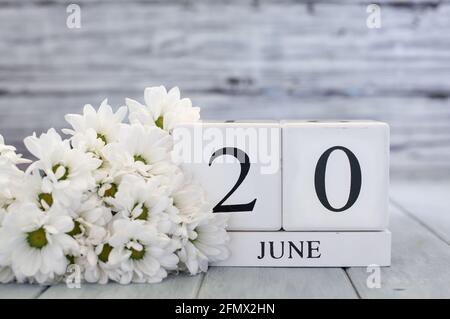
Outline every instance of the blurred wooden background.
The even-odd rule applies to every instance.
[[[39,133],[52,126],[60,128],[65,125],[63,115],[69,112],[81,112],[84,103],[98,105],[106,96],[114,107],[123,104],[125,96],[142,100],[143,87],[162,84],[170,87],[176,85],[202,109],[203,118],[230,119],[335,118],[368,118],[386,121],[391,125],[392,141],[392,177],[397,178],[450,178],[450,2],[433,0],[423,1],[381,1],[381,29],[369,29],[366,25],[368,1],[205,1],[138,1],[89,0],[71,1],[47,0],[0,0],[0,134],[25,153],[21,139],[35,131]],[[73,2],[81,5],[81,29],[68,29],[66,7]]]

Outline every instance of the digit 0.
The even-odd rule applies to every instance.
[[[334,146],[325,151],[318,160],[315,171],[315,190],[318,198],[322,205],[329,210],[335,212],[342,212],[352,207],[358,198],[360,193],[362,183],[361,168],[358,160],[354,153],[347,148],[342,146]],[[344,152],[348,158],[350,164],[351,180],[349,197],[347,202],[342,208],[335,208],[329,203],[326,192],[325,183],[325,176],[328,159],[332,152],[338,150],[339,150]]]

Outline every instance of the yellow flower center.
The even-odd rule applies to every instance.
[[[71,265],[71,264],[75,264],[75,256],[71,255],[66,255],[66,259],[68,260],[68,264]]]
[[[30,246],[34,248],[41,249],[47,245],[48,241],[46,237],[46,233],[44,228],[42,227],[34,231],[27,233],[27,241]]]
[[[100,133],[97,133],[97,139],[99,139],[103,141],[105,145],[107,144],[107,140],[105,135]]]
[[[38,196],[40,206],[43,211],[44,209],[44,208],[42,204],[42,200],[43,201],[50,207],[52,206],[53,202],[53,198],[51,193],[40,193]]]
[[[101,252],[98,256],[99,260],[103,262],[103,263],[107,263],[108,261],[109,256],[113,248],[113,247],[108,244],[105,244]]]
[[[111,183],[110,186],[111,187],[104,192],[104,197],[114,197],[118,190],[118,188],[116,184],[115,183]]]
[[[69,169],[63,165],[61,164],[57,164],[52,167],[52,169],[53,173],[57,174],[56,173],[60,167],[63,167],[64,169],[64,174],[59,179],[58,177],[58,181],[62,181],[67,179],[69,174]]]
[[[147,220],[149,216],[149,210],[144,204],[142,207],[142,213],[134,219],[141,220]],[[133,207],[133,211],[135,209],[138,204],[134,204],[136,205]]]
[[[163,116],[160,116],[155,122],[156,126],[162,129],[163,129],[164,120]]]
[[[82,228],[81,230],[80,223],[78,221],[74,221],[74,228],[69,232],[67,234],[73,237],[77,235],[82,233]]]
[[[128,249],[131,251],[130,259],[137,260],[139,260],[143,258],[145,254],[145,249],[143,246],[142,249],[139,251],[133,248]]]
[[[147,162],[142,155],[134,155],[134,161],[137,162],[139,161],[145,164],[147,164]]]

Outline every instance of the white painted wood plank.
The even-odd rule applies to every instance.
[[[339,268],[245,268],[237,268],[213,267],[207,272],[199,293],[199,298],[314,298],[358,298],[344,271]]]
[[[101,299],[105,298],[118,299],[128,298],[143,299],[164,299],[195,298],[202,282],[203,274],[195,276],[180,275],[178,276],[170,276],[161,283],[153,284],[137,284],[123,285],[112,283],[104,285],[83,283],[80,288],[69,288],[65,285],[61,284],[51,287],[38,298],[45,299],[67,298],[86,299],[97,298]]]
[[[450,246],[419,223],[397,209],[393,207],[391,211],[391,224],[390,229],[392,233],[392,266],[381,268],[381,288],[368,288],[366,282],[369,275],[364,268],[348,268],[348,273],[361,298],[450,298]]]
[[[450,181],[417,181],[413,183],[402,181],[392,182],[390,194],[393,200],[399,207],[416,218],[428,228],[446,241],[450,246]]]
[[[41,293],[41,292],[47,288],[46,286],[35,285],[27,284],[20,284],[13,283],[9,284],[0,284],[0,299],[32,299],[38,297]]]
[[[373,264],[384,266],[390,265],[391,259],[391,233],[387,231],[359,231],[335,232],[331,231],[297,232],[290,231],[264,232],[249,231],[243,232],[230,232],[230,245],[231,255],[229,259],[217,263],[218,266],[271,267],[334,267],[367,266]]]

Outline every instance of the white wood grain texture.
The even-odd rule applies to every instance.
[[[368,288],[366,284],[367,279],[370,274],[366,272],[366,268],[349,268],[347,271],[360,296],[364,298],[450,298],[450,246],[427,229],[394,206],[391,210],[392,254],[392,266],[381,268],[381,288]]]
[[[81,284],[81,288],[68,288],[63,284],[52,286],[42,294],[38,298],[46,299],[69,298],[84,299],[99,298],[123,299],[127,298],[134,299],[188,299],[196,297],[202,281],[203,274],[195,276],[180,275],[178,276],[170,276],[161,283],[153,284],[138,284],[122,285],[114,283],[110,283],[105,285],[91,284]]]
[[[213,267],[207,272],[199,293],[199,298],[222,298],[226,299],[231,298],[358,298],[343,269],[339,268],[261,268]]]
[[[32,299],[38,297],[41,293],[43,291],[48,287],[44,286],[35,285],[27,284],[17,284],[14,283],[10,284],[0,284],[0,299]]]
[[[418,219],[421,223],[444,240],[450,245],[450,182],[446,181],[417,181],[413,183],[399,181],[391,184],[391,197],[397,206],[404,211]]]

